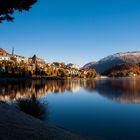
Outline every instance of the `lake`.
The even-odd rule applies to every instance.
[[[48,122],[55,125],[68,129],[74,132],[89,136],[94,138],[98,138],[102,140],[140,140],[140,86],[140,79],[120,78],[122,79],[109,79],[87,80],[77,80],[55,81],[43,81],[23,82],[4,84],[0,84],[0,100],[10,102],[20,98],[30,98],[34,93],[41,103],[46,104],[46,109],[48,110],[49,114],[44,121]]]

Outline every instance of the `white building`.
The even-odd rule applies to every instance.
[[[80,68],[78,65],[74,64],[70,64],[72,63],[68,64],[67,63],[67,68],[74,69],[75,69],[79,70]]]
[[[28,63],[28,58],[24,57],[25,56],[14,55],[13,57],[16,62],[18,63],[23,62],[24,63]]]
[[[6,51],[1,48],[0,49],[0,60],[8,60],[6,61],[10,60],[11,56],[11,55],[6,52]]]

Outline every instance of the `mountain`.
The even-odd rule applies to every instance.
[[[96,64],[96,61],[92,61],[94,62],[87,63],[86,65],[83,66],[87,68],[90,67],[92,65]]]
[[[106,71],[108,69],[114,66],[115,65],[128,63],[129,64],[140,64],[140,51],[137,51],[133,52],[128,52],[122,53],[118,53],[111,55],[108,56],[96,62],[97,63],[93,62],[89,63],[84,66],[85,67],[87,67],[95,69],[98,73],[102,73]]]
[[[105,75],[111,77],[134,77],[138,76],[136,77],[140,76],[140,69],[139,65],[135,64],[125,63],[123,64],[115,65],[104,72],[103,71],[103,75]]]

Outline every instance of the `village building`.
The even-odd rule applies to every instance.
[[[79,70],[80,68],[78,65],[70,63],[71,64],[67,64],[67,68],[70,69],[75,69]]]
[[[129,72],[128,75],[128,76],[133,77],[137,76],[135,75],[137,74],[133,72]]]
[[[33,64],[41,67],[42,65],[43,67],[46,63],[46,61],[40,58],[35,55],[34,56],[29,58],[28,60],[29,64]]]
[[[0,60],[10,60],[11,59],[11,55],[6,52],[8,51],[6,51],[1,48],[0,49]]]
[[[20,62],[25,63],[27,64],[28,62],[28,58],[24,57],[25,56],[14,55],[14,60],[18,63],[22,63]]]
[[[12,60],[18,63],[28,63],[28,58],[26,58],[26,57],[14,54],[14,48],[12,48],[12,52],[11,59]]]
[[[28,63],[28,58],[24,57],[25,56],[15,55],[14,52],[14,47],[12,50],[12,54],[7,53],[7,51],[3,50],[5,49],[0,48],[0,61],[4,60],[9,61],[11,60],[17,62],[18,63],[23,62],[24,63]]]

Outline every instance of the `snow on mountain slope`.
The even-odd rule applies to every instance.
[[[111,55],[108,56],[102,59],[95,63],[92,63],[92,62],[85,65],[84,67],[88,67],[93,68],[99,73],[102,73],[109,68],[111,68],[113,65],[125,63],[138,64],[140,63],[140,51],[136,51],[134,52],[128,52],[122,53],[118,53]]]

